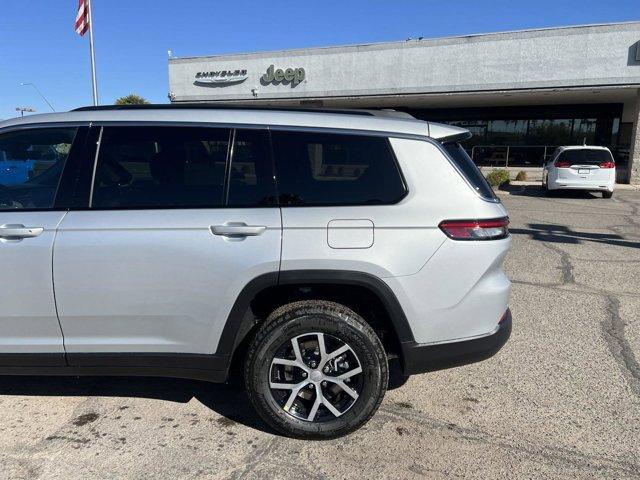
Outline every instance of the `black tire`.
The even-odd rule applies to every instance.
[[[370,419],[379,407],[387,388],[389,375],[387,358],[382,343],[374,331],[359,315],[342,305],[328,301],[313,300],[290,303],[274,311],[259,329],[251,342],[246,356],[244,376],[248,397],[258,413],[273,429],[290,437],[312,439],[331,439],[347,434],[359,428]],[[355,400],[331,382],[316,383],[323,393],[320,397],[308,385],[300,392],[310,398],[305,398],[293,393],[293,389],[270,389],[270,382],[283,381],[279,375],[298,375],[297,385],[312,379],[313,370],[307,373],[296,367],[271,366],[275,357],[282,359],[283,349],[295,342],[303,359],[309,360],[305,355],[313,355],[318,349],[309,354],[305,348],[320,336],[328,342],[326,347],[327,358],[339,348],[329,349],[329,343],[350,347],[345,356],[353,355],[348,370],[357,371],[354,367],[358,362],[362,371],[347,380],[353,393],[359,393]],[[332,396],[351,404],[337,417],[323,403],[316,407],[314,422],[301,418],[313,411],[308,405]],[[281,400],[286,397],[287,401],[295,398],[289,412],[285,411]],[[287,358],[298,358],[291,346],[291,352]],[[290,368],[288,374],[273,369]],[[343,366],[349,362],[338,363],[334,365]],[[335,374],[344,373],[336,368]],[[274,380],[274,374],[278,374],[278,380]]]
[[[613,194],[613,191],[609,192],[610,191],[603,191],[602,193],[602,197],[606,199],[608,199],[612,198]]]

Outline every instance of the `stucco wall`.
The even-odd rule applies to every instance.
[[[255,99],[252,89],[256,90],[258,99],[279,98],[312,98],[336,96],[347,96],[524,89],[547,87],[570,87],[616,85],[640,85],[640,61],[636,61],[636,45],[640,38],[640,22],[631,23],[492,34],[451,38],[262,53],[207,57],[169,59],[170,90],[178,101]],[[202,86],[194,84],[197,71],[247,69],[248,79],[241,83],[225,86]],[[295,86],[286,83],[262,85],[260,78],[272,63],[277,68],[305,68],[306,80]]]
[[[640,90],[639,88],[637,97],[636,106],[634,113],[634,118],[632,120],[634,123],[632,134],[629,162],[629,168],[630,176],[629,174],[630,183],[640,185]]]

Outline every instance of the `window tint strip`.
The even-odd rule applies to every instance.
[[[100,130],[98,136],[93,164],[93,168],[91,178],[91,182],[89,198],[89,207],[91,208],[93,205],[93,195],[95,186],[96,172],[102,139],[103,134],[104,130],[104,127],[100,127]]]

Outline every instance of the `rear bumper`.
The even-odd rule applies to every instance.
[[[613,185],[600,184],[570,183],[563,183],[562,181],[558,181],[552,184],[549,184],[549,190],[575,190],[598,191],[613,191],[614,187]]]
[[[433,345],[422,345],[412,342],[403,344],[403,374],[409,375],[450,368],[481,361],[490,358],[500,350],[510,337],[512,326],[512,319],[510,310],[508,310],[504,319],[499,325],[498,330],[492,335],[465,341]]]
[[[584,178],[574,175],[565,175],[562,177],[555,175],[550,175],[548,179],[548,187],[550,190],[563,189],[589,190],[602,191],[613,191],[615,184],[615,170],[614,170],[603,178],[593,179],[595,178]]]

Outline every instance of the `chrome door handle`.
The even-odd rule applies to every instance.
[[[42,234],[45,228],[39,227],[26,227],[21,224],[5,224],[0,226],[0,238],[7,239],[16,239],[31,238],[36,237]]]
[[[210,227],[212,233],[216,235],[234,238],[241,238],[249,236],[258,236],[265,232],[267,228],[266,226],[252,226],[242,222],[227,222],[227,223]]]

